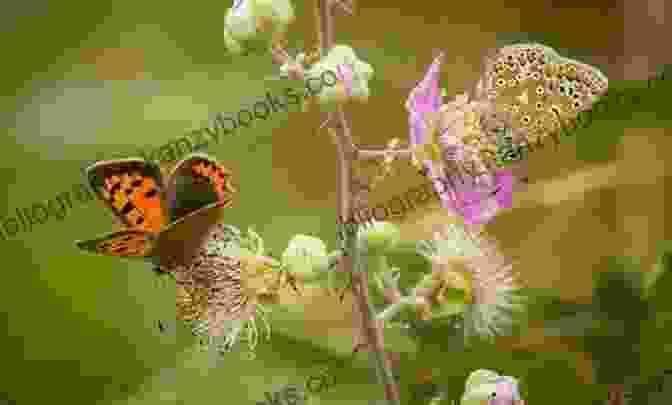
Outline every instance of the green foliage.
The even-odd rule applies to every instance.
[[[653,271],[646,272],[644,281],[648,300],[655,305],[660,310],[665,309],[669,310],[672,309],[672,300],[670,300],[670,294],[672,294],[672,241],[666,241],[661,244],[661,252],[660,257]]]
[[[668,106],[669,100],[669,93],[672,88],[672,64],[661,67],[660,73],[665,72],[665,80],[652,80],[649,89],[647,80],[629,81],[610,81],[608,93],[601,102],[594,106],[592,112],[584,113],[587,122],[582,122],[578,128],[570,130],[571,137],[563,137],[562,142],[576,142],[577,158],[587,161],[605,161],[612,155],[620,141],[624,128],[634,128],[665,127],[672,118]]]
[[[658,270],[653,274],[645,274],[638,267],[638,263],[630,258],[620,257],[607,259],[602,263],[594,281],[593,304],[581,304],[566,302],[545,292],[534,292],[533,305],[528,313],[528,319],[544,319],[546,333],[582,337],[578,349],[589,352],[594,361],[596,376],[599,382],[604,384],[621,383],[640,376],[643,370],[653,371],[649,366],[642,369],[642,358],[647,356],[647,352],[653,355],[663,352],[661,336],[670,336],[659,329],[661,317],[669,319],[657,304],[664,301],[660,296],[666,288],[668,274],[665,269],[669,267],[669,250],[666,243],[661,252],[661,257]]]
[[[423,276],[431,271],[431,264],[421,255],[417,251],[415,242],[402,242],[388,252],[387,257],[390,265],[402,269],[401,277],[399,281],[399,286],[404,292],[417,284]]]
[[[261,43],[243,58],[232,58],[223,50],[222,23],[226,3],[209,1],[194,7],[167,7],[164,3],[131,1],[91,2],[65,0],[53,8],[51,3],[17,3],[6,9],[8,43],[13,43],[3,72],[7,111],[24,112],[41,125],[40,132],[8,116],[5,129],[9,135],[0,140],[6,158],[0,175],[7,197],[0,202],[4,213],[54,195],[78,181],[81,163],[102,152],[107,156],[148,146],[155,147],[208,120],[207,112],[237,111],[243,103],[263,96],[270,84],[257,79],[273,73]],[[230,356],[213,365],[205,354],[194,353],[195,339],[180,325],[173,335],[159,333],[156,320],[174,318],[174,291],[158,287],[146,264],[78,255],[71,241],[111,230],[112,222],[94,201],[73,211],[63,222],[55,221],[8,241],[0,241],[4,262],[2,305],[7,309],[0,316],[3,388],[17,404],[45,404],[61,398],[72,404],[137,404],[170,403],[159,395],[175,390],[178,404],[252,403],[285,382],[300,382],[329,358],[346,359],[353,339],[332,333],[327,323],[316,334],[299,314],[275,314],[272,344],[259,344],[257,360],[249,361]],[[242,229],[258,225],[269,247],[281,252],[294,231],[318,236],[333,244],[333,200],[320,205],[302,192],[292,196],[288,191],[304,185],[278,158],[308,138],[278,137],[278,129],[288,127],[299,117],[281,113],[265,122],[259,121],[209,149],[223,162],[236,161],[236,182],[242,189],[226,221]],[[402,396],[411,391],[421,368],[436,367],[438,384],[453,399],[460,397],[468,372],[483,366],[521,378],[527,403],[564,404],[567,397],[548,393],[572,392],[572,401],[580,405],[603,394],[577,381],[572,354],[513,352],[486,346],[462,351],[449,340],[452,336],[441,320],[422,350],[402,353]],[[82,124],[99,119],[72,103],[67,93],[94,81],[93,66],[81,64],[79,44],[85,49],[138,47],[147,50],[145,62],[151,81],[109,81],[98,87],[115,90],[111,93],[86,92],[85,103],[114,115],[111,125],[103,122],[93,130],[82,130]],[[578,153],[591,158],[616,142],[625,122],[648,127],[669,116],[664,88],[655,102],[644,96],[639,112],[628,114],[613,113],[577,134]],[[313,405],[369,403],[382,397],[364,354],[337,372],[337,387],[319,396]],[[427,61],[427,53],[408,46],[407,29],[387,31],[373,46],[361,49],[361,57],[376,67],[392,63],[419,66]],[[188,96],[208,110],[180,122],[167,114],[160,120],[145,120],[140,112],[154,97]],[[411,288],[430,267],[413,247],[399,246],[387,255],[391,266],[402,268],[400,287]],[[378,97],[403,80],[391,69],[379,69],[370,84],[373,96]],[[63,106],[58,120],[72,122],[67,130],[44,124],[30,105]],[[669,351],[659,350],[672,333],[659,329],[644,336],[654,343],[650,350],[661,363]],[[669,308],[667,278],[661,278],[652,291],[652,302]],[[289,42],[297,49],[313,43],[300,29],[289,32]],[[57,101],[39,99],[53,87],[63,85]],[[561,35],[553,38],[539,40],[561,51]],[[371,136],[385,137],[399,126],[384,126]],[[159,373],[163,369],[174,369],[179,377],[170,381]],[[333,174],[318,165],[316,182]],[[338,32],[343,43],[359,36],[351,32]],[[331,273],[345,287],[348,275]],[[143,94],[147,82],[161,89]],[[74,110],[79,120],[61,114]],[[332,157],[325,139],[324,157]],[[296,2],[299,13],[306,9],[303,2]],[[263,145],[249,154],[249,145]]]

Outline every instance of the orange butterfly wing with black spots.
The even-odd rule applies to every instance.
[[[109,256],[124,257],[148,257],[154,244],[156,237],[153,233],[141,230],[122,230],[103,235],[97,238],[89,240],[76,242],[77,247],[81,249],[92,253]]]
[[[205,153],[192,153],[174,166],[166,183],[168,205],[172,220],[174,221],[208,205],[217,203],[220,208],[230,206],[234,195],[237,191],[231,184],[232,172]]]
[[[165,204],[163,179],[157,164],[137,158],[99,162],[86,169],[87,181],[97,196],[123,224],[126,229],[106,234],[91,240],[76,242],[79,248],[92,253],[103,255],[121,257],[148,257],[160,232],[169,222]]]
[[[154,162],[147,162],[142,159],[126,159],[122,160],[98,162],[86,170],[88,182],[96,194],[129,229],[137,229],[157,233],[169,223],[163,196],[164,185],[160,170]]]
[[[95,254],[122,257],[158,258],[160,263],[167,265],[175,261],[185,263],[205,240],[215,226],[222,221],[222,209],[231,205],[233,195],[236,191],[231,184],[231,172],[206,154],[194,153],[176,164],[168,163],[160,164],[137,158],[98,162],[85,170],[88,182],[97,195],[123,224],[126,229],[104,235],[95,239],[77,242],[79,248]],[[169,171],[169,180],[165,183],[163,173]]]

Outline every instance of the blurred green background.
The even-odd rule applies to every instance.
[[[94,160],[134,154],[137,149],[158,147],[193,128],[201,127],[217,112],[235,112],[285,85],[262,79],[277,72],[266,55],[231,58],[224,49],[222,35],[224,11],[231,4],[220,1],[173,2],[117,0],[88,2],[69,0],[54,2],[26,0],[5,5],[0,16],[5,53],[2,71],[2,154],[0,211],[12,217],[15,209],[51,198],[81,181],[81,169]],[[97,203],[76,206],[62,222],[53,219],[0,245],[4,260],[0,316],[1,392],[21,405],[67,400],[70,404],[246,404],[264,400],[264,392],[278,390],[286,383],[299,383],[329,359],[347,356],[352,347],[352,300],[342,303],[316,289],[286,311],[273,314],[273,342],[260,344],[255,361],[232,355],[217,361],[197,349],[197,343],[181,326],[159,334],[157,320],[174,319],[174,290],[157,285],[145,265],[83,255],[76,251],[73,242],[111,230],[112,219]],[[566,296],[586,300],[595,264],[604,256],[626,254],[640,258],[646,267],[652,263],[657,241],[671,237],[665,226],[665,185],[669,185],[670,111],[665,87],[648,93],[634,112],[620,111],[569,138],[556,150],[551,146],[530,156],[530,189],[515,195],[515,206],[488,228],[509,255],[520,258],[520,271],[530,285],[557,288]],[[610,62],[621,53],[623,13],[603,1],[559,7],[556,2],[490,0],[473,2],[428,2],[370,1],[357,3],[357,16],[337,18],[337,42],[349,43],[375,70],[370,104],[349,107],[354,135],[363,145],[382,145],[392,137],[407,138],[407,118],[403,105],[409,91],[422,76],[436,48],[447,52],[441,80],[451,97],[470,88],[478,73],[481,54],[490,47],[527,39],[550,45],[565,54],[599,66],[608,74],[621,70]],[[243,229],[253,225],[275,254],[282,252],[293,233],[313,234],[335,246],[335,152],[326,134],[317,131],[320,122],[317,113],[300,113],[295,106],[290,114],[278,113],[226,139],[210,151],[234,172],[239,195],[227,221]],[[402,394],[406,400],[419,368],[435,368],[435,382],[449,385],[459,398],[467,373],[479,367],[522,378],[529,404],[564,404],[570,391],[576,405],[604,397],[604,389],[592,383],[589,360],[571,351],[567,343],[530,334],[505,340],[499,346],[460,353],[441,347],[419,353],[409,341],[390,331],[386,340],[401,356]],[[314,399],[314,403],[367,403],[383,395],[363,356],[337,372],[337,386]],[[435,204],[411,213],[400,221],[406,240],[429,237],[432,225],[449,220]],[[312,2],[296,1],[297,21],[290,30],[290,50],[315,42]],[[398,163],[399,175],[387,179],[373,192],[371,203],[382,202],[422,181],[406,163]],[[417,257],[400,254],[393,263],[415,271],[423,268]],[[651,357],[655,369],[670,365],[668,353]],[[632,85],[614,80],[612,87]]]

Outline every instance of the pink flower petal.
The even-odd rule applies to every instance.
[[[434,179],[433,187],[440,195],[442,206],[447,209],[453,214],[464,218],[465,223],[475,225],[485,224],[493,220],[500,208],[512,208],[512,197],[513,175],[507,170],[500,170],[491,178],[461,178],[457,176],[451,176],[450,180],[436,176],[430,171],[430,178]]]
[[[340,80],[342,80],[345,86],[346,93],[348,97],[352,97],[353,82],[354,74],[353,68],[347,64],[339,64],[337,67],[337,75]]]
[[[499,187],[499,191],[495,194],[498,204],[502,208],[512,208],[512,195],[514,180],[514,176],[510,170],[500,170],[495,173],[495,179],[497,187]]]
[[[426,130],[424,122],[428,117],[428,113],[438,112],[440,107],[441,99],[438,82],[440,71],[440,67],[443,57],[443,52],[434,59],[425,76],[410,93],[405,105],[409,113],[409,117],[411,129],[410,140],[413,145],[425,143],[429,141],[429,134],[425,133]]]
[[[513,379],[505,377],[501,377],[496,383],[495,388],[496,392],[496,396],[491,401],[491,405],[512,405],[517,401],[521,399],[517,383]]]

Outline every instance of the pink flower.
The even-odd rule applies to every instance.
[[[440,196],[442,206],[455,215],[462,217],[466,224],[477,225],[488,223],[492,220],[500,209],[512,208],[512,196],[514,177],[510,170],[506,169],[499,170],[493,175],[484,175],[474,178],[468,175],[434,176],[430,168],[430,178],[434,178],[433,185]]]
[[[352,97],[352,90],[353,86],[354,72],[352,66],[347,64],[339,64],[337,67],[337,75],[339,79],[343,82],[345,88],[346,94],[348,98]]]
[[[440,54],[429,67],[425,76],[410,93],[405,105],[409,113],[410,143],[414,149],[414,157],[424,169],[424,174],[434,180],[434,187],[439,194],[444,208],[448,209],[451,213],[463,217],[466,224],[482,224],[490,222],[501,208],[512,208],[512,193],[514,177],[511,171],[503,169],[474,177],[464,172],[463,165],[466,159],[475,164],[477,172],[486,172],[478,156],[478,148],[470,144],[465,144],[466,134],[478,134],[480,116],[489,104],[470,100],[467,93],[456,97],[454,101],[442,106],[438,81],[443,54]],[[438,157],[433,150],[441,150]],[[442,133],[438,136],[439,128]]]
[[[484,224],[490,222],[495,216],[500,209],[512,207],[512,198],[513,176],[509,170],[499,170],[492,177],[492,184],[477,184],[467,191],[458,194],[458,201],[462,204],[456,208],[467,224]]]

